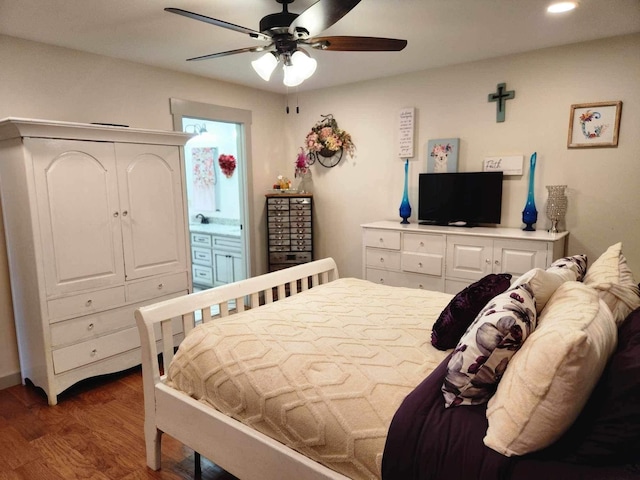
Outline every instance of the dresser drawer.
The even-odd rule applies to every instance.
[[[213,271],[212,267],[209,267],[197,265],[193,265],[192,268],[193,283],[201,285],[213,286]]]
[[[268,218],[269,222],[280,222],[285,221],[281,219],[285,219],[288,220],[289,218],[289,212],[287,208],[287,210],[281,209],[283,210],[273,210],[275,211],[269,210],[268,213]]]
[[[77,344],[52,351],[54,371],[57,374],[79,367],[105,359],[110,357],[136,348],[140,346],[140,339],[137,327],[134,327],[99,337]]]
[[[211,247],[212,245],[211,236],[206,234],[196,233],[191,233],[191,242],[192,246],[194,246]]]
[[[112,288],[51,300],[47,302],[50,323],[77,316],[80,316],[106,310],[112,308],[125,302],[125,290],[124,286],[120,286]]]
[[[312,257],[310,253],[302,252],[296,253],[271,253],[269,256],[269,260],[271,264],[279,263],[280,264],[284,264],[288,263],[291,264],[303,263],[312,261]]]
[[[167,294],[188,289],[187,272],[178,273],[160,276],[157,276],[127,285],[127,301],[141,301],[147,299],[155,298]]]
[[[401,262],[400,252],[381,249],[367,248],[366,251],[366,266],[371,267],[388,270],[400,270]]]
[[[400,231],[375,230],[367,229],[364,233],[364,240],[365,246],[369,247],[386,248],[384,249],[400,250]]]
[[[309,204],[297,203],[292,203],[289,208],[292,214],[310,214],[311,210],[311,205]]]
[[[403,251],[418,253],[438,254],[442,257],[444,255],[446,243],[444,235],[414,234],[405,233],[403,236]]]
[[[192,247],[192,262],[195,264],[211,266],[212,264],[212,253],[210,249],[201,248],[197,247]]]
[[[269,203],[267,208],[268,208],[269,215],[273,215],[277,212],[283,212],[287,214],[288,214],[289,209],[289,205],[288,203],[278,204]]]
[[[282,205],[286,205],[288,206],[290,202],[288,197],[269,197],[267,200],[267,205],[270,206]]]
[[[379,269],[366,268],[366,279],[375,283],[387,285],[438,291],[442,291],[444,286],[444,282],[443,278],[391,271],[387,271]]]
[[[310,209],[311,203],[311,198],[307,197],[299,197],[295,198],[291,198],[290,201],[290,205],[294,206],[295,205],[305,205],[309,207]]]
[[[135,322],[134,313],[136,309],[145,305],[187,294],[187,289],[185,291],[115,309],[82,317],[59,322],[50,326],[52,348],[76,343],[83,341],[125,328],[136,326]]]
[[[419,254],[403,252],[401,258],[402,270],[405,271],[436,276],[442,276],[443,270],[443,258],[441,255]]]

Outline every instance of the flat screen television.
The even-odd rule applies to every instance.
[[[460,172],[458,173],[424,173],[419,175],[419,190],[418,219],[420,224],[470,226],[482,224],[499,224],[501,220],[501,212],[503,177],[503,172]]]

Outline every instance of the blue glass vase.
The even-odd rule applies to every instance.
[[[533,231],[536,229],[532,226],[537,222],[537,217],[538,213],[535,205],[534,190],[534,181],[537,152],[534,152],[531,157],[530,161],[529,182],[529,187],[527,201],[524,209],[522,213],[522,220],[525,225],[523,229],[525,231]]]
[[[402,201],[399,210],[399,214],[402,219],[401,224],[407,224],[411,223],[407,220],[411,215],[411,207],[409,202],[408,193],[408,174],[409,160],[407,159],[405,163],[405,170],[404,189]]]

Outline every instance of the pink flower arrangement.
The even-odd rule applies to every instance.
[[[322,117],[324,118],[316,124],[307,135],[305,139],[305,148],[310,153],[316,153],[325,150],[332,152],[336,152],[342,148],[347,155],[353,157],[355,150],[355,146],[349,133],[339,128],[336,120],[330,114]]]
[[[302,148],[301,149],[300,153],[298,153],[295,163],[295,177],[300,177],[309,172],[309,168],[308,159]]]
[[[236,167],[236,158],[232,155],[221,154],[218,160],[221,170],[226,177],[229,178],[231,177]]]

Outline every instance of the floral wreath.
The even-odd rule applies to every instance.
[[[587,139],[596,138],[600,137],[606,130],[610,126],[606,124],[594,125],[593,132],[587,131],[587,122],[590,122],[595,119],[596,120],[601,118],[601,114],[598,112],[593,112],[590,110],[586,110],[588,111],[580,115],[579,120],[581,125],[581,129],[583,134]]]
[[[224,175],[228,178],[232,176],[234,171],[236,167],[236,158],[232,155],[221,154],[219,157],[218,162],[221,170]]]
[[[323,118],[315,124],[305,138],[305,148],[308,154],[319,154],[323,156],[331,156],[342,150],[349,156],[353,158],[355,151],[355,146],[349,133],[339,128],[337,122],[331,113],[327,115],[321,115]]]

